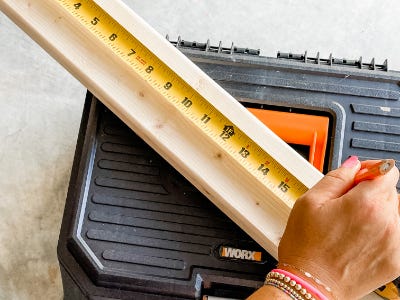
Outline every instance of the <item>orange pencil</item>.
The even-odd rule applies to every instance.
[[[384,175],[390,171],[394,166],[395,164],[395,160],[391,159],[384,159],[379,161],[366,163],[364,167],[362,166],[362,167],[358,172],[355,177],[354,182],[356,184],[360,183],[361,181],[374,179],[375,178]],[[363,165],[363,161],[362,164]]]

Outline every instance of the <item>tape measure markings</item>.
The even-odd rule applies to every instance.
[[[272,157],[238,128],[210,103],[166,65],[146,47],[119,24],[98,5],[90,0],[59,0],[64,8],[74,16],[91,32],[105,44],[121,59],[126,63],[139,75],[192,122],[203,131],[256,178],[262,182],[272,192],[284,201],[289,207],[293,206],[293,201],[306,191],[307,187],[285,169]]]

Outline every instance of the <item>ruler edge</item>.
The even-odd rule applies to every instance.
[[[274,243],[270,238],[270,236],[267,236],[264,230],[269,231],[274,230],[275,229],[269,227],[267,228],[260,228],[260,224],[257,225],[259,226],[254,226],[254,223],[251,223],[248,217],[247,215],[247,217],[242,214],[240,214],[240,216],[235,215],[234,217],[233,215],[228,213],[229,217],[230,217],[238,223],[242,228],[247,226],[243,226],[243,216],[245,217],[246,221],[248,221],[251,226],[252,230],[251,230],[253,234],[250,234],[253,238],[257,240],[261,245],[263,245],[266,250],[275,257],[277,257],[277,243],[276,245],[277,238],[280,238],[279,234],[283,233],[284,226],[281,226],[279,229],[280,232],[275,233],[276,237],[274,238],[275,244]],[[62,55],[56,55],[58,54],[62,54],[62,51],[61,53],[57,53],[57,49],[51,49],[51,51],[48,51],[49,49],[45,47],[43,47],[43,43],[49,45],[47,46],[52,46],[52,44],[46,40],[44,42],[40,40],[44,38],[38,34],[33,34],[33,37],[37,43],[47,50],[46,51],[50,53],[53,57],[58,57],[55,59],[59,61],[59,60]],[[224,210],[224,206],[227,202],[227,204],[231,205],[232,203],[228,201],[225,203],[216,203],[214,198],[214,203],[226,213],[226,206]],[[0,3],[0,7],[3,7],[4,12],[5,2],[1,2],[3,3]],[[22,26],[16,22],[22,29],[24,27],[25,32],[27,26]],[[253,230],[256,230],[256,234],[258,238],[254,236],[254,232]],[[183,173],[187,173],[185,174],[190,176],[190,174],[187,174],[189,172],[183,172],[180,170]],[[235,101],[232,103],[237,103],[235,99],[231,98]],[[287,222],[283,219],[279,220],[284,222]],[[74,72],[71,72],[70,68],[66,68],[72,73]],[[266,243],[265,238],[269,239]],[[270,243],[268,246],[268,242],[272,243],[272,247]],[[237,207],[233,207],[231,208],[237,209]],[[257,120],[255,117],[252,119]],[[190,64],[194,64],[191,62],[190,60]],[[271,214],[270,210],[268,213]],[[62,65],[65,67],[64,63]],[[248,230],[244,230],[247,231],[248,233]],[[197,184],[196,187],[198,187]],[[213,190],[215,189],[210,189]]]

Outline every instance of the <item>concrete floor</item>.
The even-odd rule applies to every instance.
[[[60,66],[4,15],[0,14],[0,237],[0,299],[61,299],[63,294],[56,253],[56,247],[85,93],[85,88]],[[400,43],[398,36],[400,29],[400,2],[396,0],[311,1],[275,0],[264,1],[196,0],[160,0],[155,2],[134,0],[124,0],[129,5],[163,35],[168,33],[171,39],[176,39],[179,33],[186,40],[204,41],[209,37],[214,45],[222,40],[227,47],[234,41],[238,46],[260,48],[265,56],[275,56],[278,50],[297,53],[307,50],[311,56],[320,50],[321,56],[328,57],[331,51],[335,57],[358,58],[361,54],[366,61],[375,57],[378,64],[388,57],[390,68],[400,70]]]

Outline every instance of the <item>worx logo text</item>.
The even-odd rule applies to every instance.
[[[257,251],[253,251],[223,246],[220,249],[220,256],[226,258],[242,259],[243,260],[257,261],[259,262],[261,261],[262,253]]]

